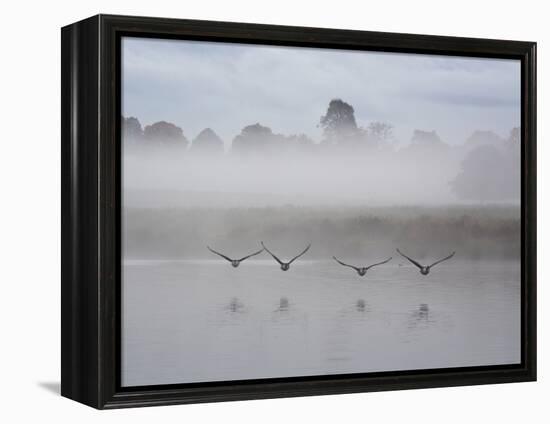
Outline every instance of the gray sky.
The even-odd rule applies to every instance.
[[[123,116],[136,116],[144,126],[160,120],[170,121],[183,128],[184,133],[190,140],[206,127],[213,128],[227,144],[244,126],[258,122],[284,134],[304,133],[319,141],[321,137],[321,129],[317,127],[320,116],[324,114],[331,99],[340,98],[354,106],[357,124],[366,128],[371,121],[384,121],[393,124],[396,137],[401,144],[408,143],[414,129],[436,130],[443,140],[451,144],[460,144],[476,129],[493,131],[503,136],[520,123],[520,61],[333,50],[136,38],[123,38]]]

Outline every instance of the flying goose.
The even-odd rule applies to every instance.
[[[263,252],[264,248],[258,251],[239,259],[232,259],[228,257],[223,254],[216,251],[207,246],[208,250],[209,250],[213,253],[225,259],[230,262],[233,267],[235,268],[239,266],[241,262],[251,257],[259,254]]]
[[[280,267],[282,271],[287,271],[292,263],[293,262],[307,252],[311,246],[311,244],[310,244],[299,254],[293,258],[288,262],[283,262],[267,248],[262,241],[261,244],[264,249],[282,266]]]
[[[364,276],[369,269],[375,266],[387,263],[388,262],[393,258],[391,257],[384,261],[377,263],[371,265],[366,267],[358,267],[351,265],[345,263],[341,261],[334,256],[333,255],[333,259],[340,264],[344,266],[349,267],[355,270],[360,276]]]
[[[431,265],[425,266],[422,265],[416,261],[412,259],[403,253],[398,249],[396,249],[398,253],[407,259],[416,266],[420,269],[420,273],[423,275],[428,275],[432,267],[442,262],[451,258],[455,255],[455,252],[453,252],[448,256],[433,263]]]

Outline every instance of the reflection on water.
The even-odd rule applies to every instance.
[[[126,263],[124,267],[123,302],[123,385],[160,384],[275,377],[517,363],[520,357],[520,305],[519,262],[463,262],[456,260],[422,277],[413,266],[397,264],[374,270],[365,278],[343,272],[328,262],[298,262],[286,273],[261,261],[250,261],[245,268],[232,269],[222,261],[146,261]]]
[[[244,306],[242,302],[237,298],[233,297],[227,306],[227,310],[232,313],[242,313],[244,310]]]
[[[430,312],[429,305],[425,303],[421,303],[411,314],[411,318],[409,319],[408,328],[413,329],[420,327],[425,327],[432,323],[436,322],[430,318]]]
[[[366,302],[362,299],[358,299],[356,303],[356,310],[360,312],[365,312],[366,310]]]
[[[284,312],[288,311],[289,307],[289,301],[287,297],[281,297],[279,301],[279,305],[277,309],[275,310],[278,312]]]
[[[413,316],[416,322],[426,322],[426,324],[429,320],[429,305],[424,303],[419,305],[418,309],[413,313]]]

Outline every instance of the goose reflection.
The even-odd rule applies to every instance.
[[[430,318],[430,312],[429,305],[425,303],[422,303],[412,312],[411,317],[409,324],[409,328],[414,328],[418,326],[425,326],[429,325],[432,321]]]
[[[230,313],[239,313],[243,312],[244,306],[244,305],[237,297],[233,297],[229,303],[226,308]]]
[[[355,307],[358,312],[365,312],[366,310],[366,302],[362,299],[358,299],[356,302]]]
[[[279,301],[279,305],[275,311],[278,312],[284,312],[288,311],[290,303],[287,297],[281,297]]]
[[[420,304],[418,309],[417,314],[418,318],[424,320],[428,320],[429,316],[429,308],[428,304]]]

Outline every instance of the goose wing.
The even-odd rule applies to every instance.
[[[334,256],[333,255],[333,259],[337,262],[343,266],[349,267],[357,271],[359,271],[359,268],[352,265],[347,264],[341,261]]]
[[[261,244],[264,249],[280,264],[283,265],[283,262],[275,255],[264,245],[263,241],[262,240]]]
[[[309,244],[302,252],[293,258],[287,263],[290,264],[303,255],[308,251],[311,246],[311,244]]]
[[[384,261],[377,263],[371,265],[367,267],[367,270],[375,266],[376,266],[387,263],[388,262],[393,258],[391,256],[390,258]]]
[[[216,251],[212,249],[208,246],[207,245],[208,250],[209,250],[213,253],[229,261],[230,262],[232,262],[232,259],[228,257],[223,254]]]
[[[265,250],[263,249],[262,249],[258,251],[248,255],[240,259],[239,258],[239,262],[244,261],[244,260],[256,255],[257,255],[263,252]]]
[[[419,268],[422,269],[422,265],[417,262],[403,253],[398,249],[396,249],[399,254],[410,261],[412,263]]]
[[[433,263],[434,264],[429,265],[430,268],[442,262],[451,258],[455,255],[455,252],[452,252],[450,255]]]

